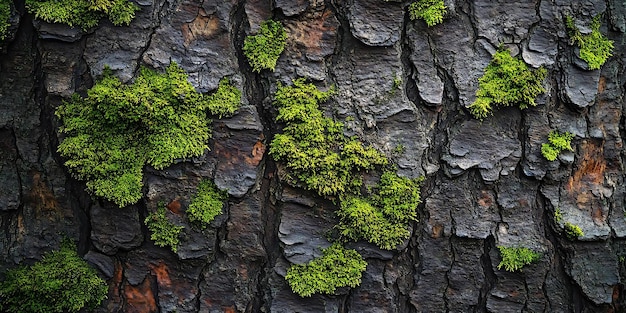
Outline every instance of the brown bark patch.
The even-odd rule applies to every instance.
[[[580,146],[581,157],[573,174],[569,179],[565,188],[568,193],[575,201],[578,208],[589,211],[595,223],[599,225],[604,223],[607,217],[599,198],[597,195],[602,193],[604,181],[604,177],[607,165],[604,156],[603,145],[594,141],[586,140]]]
[[[606,90],[606,78],[602,76],[600,76],[598,84],[598,93],[602,93],[603,92]]]
[[[438,223],[432,227],[432,230],[431,237],[435,239],[440,238],[443,234],[444,227],[442,224]]]
[[[581,146],[582,158],[575,172],[569,179],[567,189],[569,192],[576,193],[587,191],[590,185],[601,185],[604,181],[604,173],[606,169],[606,162],[603,153],[603,147],[591,141],[584,141]]]
[[[61,208],[56,198],[51,190],[43,179],[41,173],[36,171],[32,173],[32,187],[30,191],[26,197],[25,196],[26,203],[39,210],[46,211],[55,211]]]
[[[184,39],[184,46],[187,47],[193,42],[199,39],[210,39],[220,32],[218,32],[220,25],[218,17],[212,15],[208,15],[204,9],[200,8],[197,16],[194,20],[189,23],[184,23],[181,27],[182,34]]]
[[[302,22],[296,23],[289,23],[286,27],[291,45],[301,53],[306,55],[310,59],[316,61],[320,60],[325,56],[331,53],[334,48],[334,40],[336,36],[337,26],[334,16],[334,13],[330,10],[326,10],[322,12],[316,12],[308,19]]]
[[[122,292],[120,288],[123,278],[123,269],[120,263],[116,262],[113,276],[108,282],[109,289],[108,296],[108,301],[106,301],[106,308],[107,312],[117,312],[121,311],[121,306],[123,302],[121,295]]]
[[[182,213],[182,209],[181,211],[182,206],[179,200],[178,199],[174,199],[176,200],[171,201],[166,207],[172,212],[178,215],[181,215]]]
[[[241,151],[239,147],[235,146],[232,144],[224,144],[220,142],[215,142],[214,150],[216,154],[220,160],[227,160],[226,163],[228,163],[232,169],[236,168],[236,165],[244,163],[249,166],[254,167],[258,166],[262,159],[264,155],[266,149],[266,145],[262,143],[259,139],[252,147],[248,152]]]
[[[266,146],[260,141],[257,141],[253,147],[251,152],[252,158],[246,158],[246,163],[253,166],[257,166],[260,162],[266,150]]]
[[[130,313],[148,313],[157,312],[157,307],[154,295],[150,281],[147,277],[141,284],[137,286],[133,286],[128,283],[124,288],[124,294],[126,299],[127,307],[125,312]]]
[[[490,193],[482,189],[480,197],[478,200],[478,203],[481,207],[486,208],[492,207],[494,199],[492,198]]]
[[[150,267],[152,271],[157,278],[157,283],[158,281],[159,286],[170,287],[171,285],[171,280],[169,276],[169,272],[168,268],[166,264],[162,262],[161,262],[157,265],[150,265]]]

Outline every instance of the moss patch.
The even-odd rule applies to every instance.
[[[147,226],[151,233],[150,239],[154,241],[155,245],[163,247],[169,246],[173,252],[177,252],[178,245],[180,242],[179,236],[184,227],[176,225],[169,220],[166,215],[166,209],[163,204],[159,204],[157,211],[149,214],[144,221],[145,225]]]
[[[323,255],[319,258],[315,259],[304,265],[292,265],[287,272],[285,277],[294,292],[303,297],[308,297],[315,293],[333,294],[337,288],[348,286],[355,287],[359,285],[361,281],[362,273],[366,268],[367,264],[363,259],[356,251],[343,248],[340,244],[335,243],[331,246],[322,250]]]
[[[577,225],[568,222],[564,224],[564,228],[566,236],[570,239],[573,240],[578,238],[584,236],[584,233],[581,228]]]
[[[469,107],[471,113],[475,118],[482,119],[492,114],[494,104],[506,106],[517,105],[522,109],[536,105],[535,100],[537,96],[545,91],[542,85],[547,73],[543,67],[536,70],[531,70],[522,60],[512,57],[509,51],[500,47],[485,70],[484,74],[479,80],[479,88],[476,93],[477,99]]]
[[[7,0],[0,0],[0,40],[4,40],[6,36],[6,33],[10,25],[9,21],[11,14],[11,1]]]
[[[376,165],[383,165],[389,163],[384,155],[373,148],[364,146],[357,138],[349,138],[343,134],[343,124],[332,119],[324,116],[319,107],[319,103],[328,100],[333,91],[321,92],[314,85],[305,83],[303,79],[293,81],[293,86],[285,86],[279,85],[275,97],[274,103],[278,108],[277,122],[286,122],[282,134],[277,134],[270,145],[270,154],[277,160],[285,163],[291,174],[292,183],[301,184],[307,189],[313,190],[323,196],[335,196],[350,191],[356,191],[363,184],[358,171],[373,169]]]
[[[576,27],[573,18],[570,16],[566,16],[566,25],[570,38],[572,44],[576,44],[580,49],[579,57],[586,62],[591,70],[599,69],[612,54],[613,47],[613,42],[600,33],[599,29],[601,25],[600,15],[593,18],[591,25],[591,33],[585,35],[581,34],[580,30]]]
[[[240,100],[240,92],[234,92],[228,83],[221,83],[216,95],[206,96],[198,93],[188,81],[186,73],[173,62],[163,74],[143,68],[133,85],[124,85],[106,70],[103,78],[83,97],[75,95],[56,110],[62,124],[60,130],[65,136],[58,149],[62,156],[68,159],[65,164],[75,178],[86,181],[88,189],[96,195],[114,202],[121,207],[137,202],[142,196],[143,167],[146,163],[157,169],[163,169],[179,159],[201,155],[208,148],[207,143],[211,133],[207,111],[221,115],[229,114],[235,110]],[[226,104],[220,102],[224,93],[231,94]]]
[[[530,264],[540,259],[540,254],[531,250],[531,249],[524,247],[510,247],[498,246],[502,260],[498,265],[498,269],[504,267],[506,271],[512,272],[521,270],[523,266]]]
[[[244,41],[244,45],[243,49],[244,53],[247,58],[254,72],[261,72],[261,70],[266,69],[274,70],[278,59],[285,47],[286,43],[287,35],[281,23],[273,20],[267,20],[262,23],[258,32],[256,35],[247,36]]]
[[[443,18],[446,13],[446,8],[443,0],[419,0],[410,4],[408,8],[410,20],[414,20],[421,19],[425,21],[428,26],[433,26],[443,22]]]
[[[187,212],[186,212],[190,222],[194,223],[204,229],[209,223],[213,221],[215,217],[221,213],[224,205],[224,201],[228,198],[225,192],[219,190],[213,182],[209,180],[204,180],[198,185],[196,194],[192,199]]]
[[[573,139],[574,135],[568,132],[560,133],[555,130],[550,132],[548,139],[548,143],[542,144],[541,151],[543,156],[549,161],[554,161],[563,150],[573,151],[571,144],[571,140]]]
[[[21,266],[8,271],[4,280],[0,284],[0,312],[23,313],[34,312],[47,313],[78,312],[84,308],[91,310],[97,307],[106,297],[108,288],[104,280],[99,277],[96,271],[77,255],[75,244],[67,240],[62,243],[60,250],[47,253],[37,262],[31,266]]]
[[[341,236],[347,239],[358,240],[362,239],[377,245],[381,249],[391,250],[409,238],[410,234],[406,225],[410,222],[418,219],[416,209],[420,202],[420,187],[421,179],[410,179],[398,176],[395,172],[388,171],[383,173],[380,183],[376,186],[369,198],[349,196],[341,201],[341,206],[337,213],[340,219],[338,226]]]
[[[131,22],[139,8],[137,5],[127,0],[65,0],[61,1],[57,0],[26,0],[26,6],[29,12],[35,14],[35,17],[51,23],[60,23],[81,28],[84,30],[97,26],[99,22],[102,18],[106,17],[116,26],[123,25],[127,25]]]

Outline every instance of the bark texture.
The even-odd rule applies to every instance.
[[[0,273],[21,263],[31,263],[58,246],[65,235],[78,241],[81,254],[108,279],[109,295],[99,312],[626,312],[626,297],[622,277],[626,277],[626,214],[624,154],[626,95],[626,2],[619,0],[445,0],[448,12],[443,23],[428,29],[423,21],[410,21],[406,9],[410,1],[350,0],[134,0],[142,8],[128,27],[116,27],[105,21],[89,32],[34,20],[18,0],[0,59]],[[293,293],[283,278],[290,264],[308,262],[330,244],[324,235],[336,225],[335,204],[280,180],[284,170],[268,156],[266,147],[282,125],[275,124],[271,98],[278,82],[286,84],[301,76],[321,86],[336,86],[337,93],[323,108],[329,115],[346,122],[347,131],[391,156],[399,144],[405,150],[394,158],[402,175],[409,177],[425,176],[418,222],[411,224],[412,238],[396,251],[384,251],[364,242],[351,243],[369,262],[360,287],[340,290],[336,295],[301,298]],[[226,75],[244,92],[244,105],[234,117],[214,121],[210,152],[159,171],[146,169],[144,198],[135,205],[120,209],[85,192],[85,183],[71,178],[56,150],[59,140],[54,109],[75,92],[86,92],[107,64],[125,83],[132,80],[141,65],[162,70],[173,60],[186,70],[197,91],[212,92]],[[539,105],[522,111],[514,107],[502,108],[480,123],[465,108],[474,101],[480,75],[501,43],[533,67],[547,67],[546,93],[537,99]],[[600,70],[588,71],[576,48],[569,44],[563,18],[568,14],[587,19],[602,13],[602,33],[615,42],[614,54]],[[274,72],[253,73],[242,53],[243,39],[269,17],[284,23],[289,40]],[[227,210],[202,232],[191,228],[183,214],[200,180],[207,177],[230,194]],[[176,215],[178,224],[186,226],[177,253],[154,245],[142,220],[163,200]],[[514,274],[499,269],[498,245],[526,246],[542,253],[539,261]],[[551,129],[574,133],[573,152],[565,152],[553,163],[543,159],[540,149]],[[566,222],[581,226],[585,236],[569,241],[561,226]],[[553,213],[560,211],[563,220],[556,224]]]

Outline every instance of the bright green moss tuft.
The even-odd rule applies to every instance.
[[[66,135],[57,150],[67,159],[66,165],[75,178],[87,181],[87,188],[96,195],[114,202],[121,207],[135,203],[142,197],[143,168],[146,163],[157,169],[163,169],[179,159],[201,155],[208,148],[207,143],[210,136],[209,120],[207,116],[207,110],[216,115],[227,115],[235,110],[233,97],[215,96],[205,96],[197,92],[187,80],[187,74],[173,62],[163,74],[143,68],[133,85],[124,85],[106,70],[103,78],[88,91],[86,99],[76,95],[57,109],[56,113],[62,124],[60,131]],[[221,83],[216,95],[234,93],[226,83]]]
[[[600,33],[599,29],[601,25],[600,15],[593,18],[591,25],[591,33],[585,35],[581,34],[579,30],[575,25],[573,18],[570,16],[566,16],[566,24],[570,38],[572,44],[576,44],[580,49],[579,57],[586,62],[591,70],[599,69],[612,54],[613,47],[613,42]]]
[[[540,254],[529,249],[525,247],[517,247],[519,248],[510,247],[498,246],[502,259],[498,266],[498,270],[504,267],[506,271],[512,272],[520,270],[524,266],[532,263],[540,259]]]
[[[571,146],[571,140],[572,140],[574,136],[572,133],[566,132],[559,134],[559,132],[555,130],[551,131],[548,138],[551,145],[558,149],[562,151],[565,150],[573,151],[572,147]]]
[[[234,86],[230,82],[227,78],[222,78],[224,79],[220,80],[218,88],[216,92],[210,96],[208,103],[208,108],[210,112],[214,115],[216,115],[220,118],[228,116],[232,116],[239,108],[241,104],[241,92]]]
[[[544,143],[541,148],[541,152],[544,157],[545,158],[549,161],[553,161],[557,159],[558,155],[560,154],[560,150],[557,149],[550,144],[546,143]]]
[[[544,157],[549,161],[554,161],[562,151],[566,150],[573,151],[571,145],[571,141],[574,136],[572,133],[566,132],[560,134],[558,131],[554,130],[550,132],[548,139],[549,143],[542,144],[541,152]]]
[[[204,180],[198,185],[196,194],[192,199],[187,211],[187,215],[190,221],[199,225],[204,229],[215,217],[221,213],[224,205],[224,201],[228,198],[225,192],[219,190],[213,182],[209,180]]]
[[[411,20],[423,19],[429,27],[436,25],[443,22],[443,18],[446,13],[446,8],[443,0],[417,0],[409,5],[409,15]]]
[[[406,224],[417,219],[416,209],[420,202],[420,187],[421,179],[410,179],[398,176],[396,173],[387,171],[381,177],[381,181],[374,189],[370,198],[349,196],[341,201],[341,205],[337,213],[340,221],[337,227],[342,237],[353,240],[358,240],[362,239],[375,244],[382,249],[392,250],[409,238],[410,234]]]
[[[292,183],[300,183],[306,188],[312,190],[324,196],[335,196],[350,191],[357,190],[362,184],[358,171],[372,169],[376,166],[387,164],[385,156],[373,148],[365,146],[355,138],[349,138],[343,135],[343,124],[323,116],[318,104],[327,100],[332,92],[321,92],[314,85],[305,83],[303,79],[293,81],[293,86],[285,86],[279,85],[275,97],[274,103],[278,108],[277,122],[286,122],[283,133],[276,135],[270,145],[270,154],[278,161],[282,161],[290,171]]]
[[[531,70],[522,60],[512,57],[508,50],[500,48],[495,53],[491,62],[487,67],[484,74],[479,80],[479,88],[476,94],[477,100],[469,106],[470,111],[474,117],[482,120],[493,112],[493,105],[501,105],[505,106],[518,105],[522,109],[536,105],[535,100],[537,96],[545,91],[542,85],[547,73],[543,67],[536,70]]]
[[[107,295],[108,288],[104,280],[97,276],[97,272],[78,256],[75,245],[67,240],[62,243],[60,250],[50,252],[44,255],[42,259],[31,266],[23,266],[7,271],[5,280],[0,283],[0,311],[11,313],[48,313],[79,312],[84,308],[90,310],[96,308]]]
[[[11,3],[13,3],[9,0],[0,0],[0,40],[4,40],[6,36],[6,33],[10,25],[9,18],[10,20],[11,14]]]
[[[331,246],[322,250],[323,256],[313,260],[305,265],[292,265],[287,272],[285,277],[294,292],[302,297],[307,297],[316,293],[333,294],[337,288],[346,286],[355,287],[359,285],[361,281],[362,272],[365,271],[367,264],[363,259],[356,251],[343,248],[340,244],[335,243]]]
[[[262,23],[257,34],[245,37],[243,51],[254,72],[260,72],[264,69],[274,70],[278,59],[285,47],[287,38],[287,34],[280,22],[269,20]]]
[[[569,239],[573,240],[578,238],[584,236],[584,233],[581,228],[577,225],[568,222],[564,224],[564,228],[566,235]]]
[[[561,222],[563,217],[560,208],[556,208],[554,212],[554,219],[557,224]]]
[[[85,30],[97,26],[101,18],[106,17],[115,25],[127,25],[131,22],[139,8],[137,5],[127,0],[65,0],[61,1],[57,0],[26,0],[26,7],[30,13],[34,13],[36,18],[53,23],[62,23],[71,26],[79,27]]]
[[[374,189],[374,192],[371,197],[374,204],[379,207],[385,216],[392,221],[404,223],[417,219],[417,214],[416,210],[421,201],[420,194],[420,186],[424,178],[411,179],[399,176],[394,172],[386,171],[381,176],[380,181]]]
[[[175,225],[174,223],[170,222],[166,215],[166,209],[163,204],[159,204],[157,211],[149,214],[144,221],[151,233],[150,239],[154,241],[156,245],[161,247],[170,246],[173,252],[177,252],[178,245],[180,242],[179,236],[184,227]]]

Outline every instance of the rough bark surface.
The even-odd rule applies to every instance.
[[[443,23],[428,29],[423,21],[410,21],[406,9],[410,1],[346,0],[134,0],[142,8],[129,26],[116,27],[105,21],[89,32],[33,20],[18,0],[7,38],[0,49],[0,273],[21,263],[31,263],[59,245],[64,236],[78,240],[81,254],[108,280],[109,294],[99,312],[626,312],[626,291],[621,280],[626,275],[625,123],[626,97],[626,2],[619,0],[445,0],[448,12]],[[334,85],[338,93],[323,107],[327,114],[345,122],[347,135],[355,135],[390,156],[399,144],[405,150],[394,157],[402,176],[425,176],[418,222],[413,223],[411,240],[394,251],[383,251],[361,241],[351,244],[369,263],[359,288],[339,290],[335,295],[302,298],[292,293],[283,276],[291,263],[300,264],[320,255],[320,249],[330,245],[325,236],[336,225],[335,204],[280,180],[283,169],[268,156],[266,146],[281,126],[276,124],[270,98],[279,82],[286,84],[301,76],[323,87]],[[143,199],[138,204],[120,209],[85,192],[85,183],[71,178],[56,150],[59,140],[54,109],[75,92],[86,92],[107,65],[125,82],[132,81],[141,65],[162,70],[174,60],[189,73],[190,82],[201,92],[212,92],[225,75],[244,91],[243,106],[235,117],[214,121],[210,152],[159,171],[147,169]],[[501,43],[533,67],[547,67],[546,91],[530,109],[502,108],[480,123],[465,108],[474,101],[480,75]],[[602,32],[615,42],[614,54],[600,70],[588,71],[568,40],[563,18],[569,14],[589,18],[602,13]],[[242,53],[243,39],[269,17],[283,22],[289,39],[274,72],[253,73]],[[226,211],[202,232],[190,227],[184,213],[201,178],[210,178],[230,195]],[[169,203],[179,225],[186,225],[177,253],[154,245],[142,220],[162,202]],[[499,269],[498,245],[529,247],[541,253],[540,260],[513,274]],[[565,152],[553,163],[543,159],[540,149],[551,129],[574,133],[573,152]],[[580,226],[585,235],[575,240],[567,239],[561,225],[566,221]],[[554,212],[562,213],[562,223],[555,223]]]

